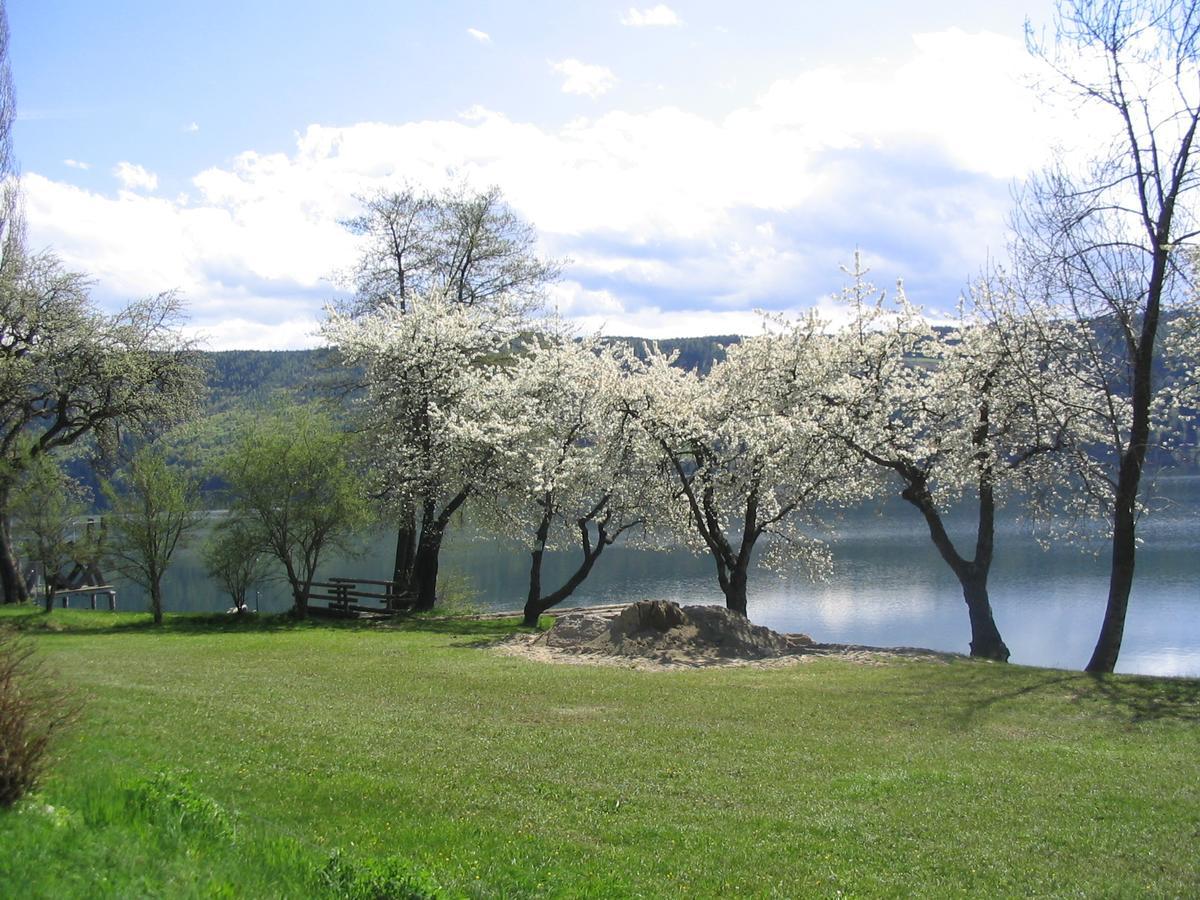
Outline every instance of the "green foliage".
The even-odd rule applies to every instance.
[[[324,866],[317,871],[315,880],[319,888],[334,896],[348,900],[436,900],[446,895],[429,873],[399,855],[374,859],[352,860],[338,850],[332,853]]]
[[[156,623],[162,620],[161,581],[175,551],[186,535],[202,521],[198,479],[180,468],[169,464],[161,450],[149,446],[135,454],[126,471],[121,492],[112,483],[104,482],[103,490],[113,512],[109,519],[113,541],[112,556],[119,570],[151,593],[151,609]]]
[[[150,778],[137,780],[127,788],[127,802],[135,813],[165,825],[182,830],[199,832],[210,838],[223,841],[233,841],[235,837],[234,823],[229,814],[219,803],[196,790],[186,777],[166,772],[159,772]]]
[[[336,354],[330,349],[321,348],[313,350],[273,351],[243,350],[210,352],[203,355],[210,367],[208,382],[208,410],[212,413],[268,409],[282,402],[302,402],[308,399],[321,387],[324,375],[337,367]]]
[[[245,518],[229,516],[219,520],[212,530],[202,550],[202,559],[207,572],[230,596],[237,610],[244,608],[246,595],[250,585],[260,581],[265,573],[266,559],[263,536],[254,530],[253,523]]]
[[[249,526],[267,552],[280,562],[293,593],[296,613],[305,615],[307,594],[323,551],[331,546],[352,550],[351,538],[371,523],[372,514],[362,477],[350,464],[351,436],[338,429],[330,416],[309,406],[291,406],[260,418],[245,432],[224,459],[222,473],[230,489],[230,512]]]

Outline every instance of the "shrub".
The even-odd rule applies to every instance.
[[[317,887],[335,896],[352,900],[435,900],[446,895],[430,874],[403,857],[393,856],[373,859],[353,860],[336,850],[316,873]]]
[[[213,799],[199,792],[183,777],[170,773],[160,772],[150,778],[135,782],[128,789],[129,806],[149,820],[184,831],[198,832],[220,840],[233,841],[235,836],[234,824],[228,812]]]
[[[35,788],[49,761],[48,753],[54,732],[74,719],[77,709],[67,694],[55,686],[33,654],[33,649],[9,629],[0,629],[0,808],[9,808]]]

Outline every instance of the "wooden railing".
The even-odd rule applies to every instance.
[[[116,591],[112,585],[86,585],[73,588],[64,588],[56,590],[55,597],[61,599],[62,608],[69,608],[69,600],[72,595],[88,595],[90,600],[90,609],[95,610],[97,606],[97,596],[106,594],[108,608],[111,612],[116,610]]]
[[[314,601],[324,602],[327,606],[314,609],[325,608],[332,612],[343,614],[360,613],[393,613],[409,608],[414,600],[411,594],[399,594],[394,591],[394,583],[390,581],[339,577],[331,577],[328,582],[312,582],[307,599],[310,604]]]

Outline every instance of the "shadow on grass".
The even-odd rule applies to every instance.
[[[519,629],[519,618],[485,619],[405,614],[393,617],[347,618],[313,615],[300,619],[289,613],[237,615],[225,613],[167,613],[161,625],[155,625],[149,613],[66,610],[56,610],[49,614],[37,606],[26,605],[18,607],[0,607],[0,627],[6,626],[27,634],[48,635],[130,634],[199,635],[283,632],[323,629],[345,631],[377,632],[386,630],[418,632],[475,638],[481,645],[502,638]]]
[[[1080,682],[1075,695],[1077,699],[1105,703],[1129,716],[1131,723],[1165,720],[1200,723],[1200,679],[1154,678],[1139,676],[1120,676],[1088,674]]]
[[[969,720],[999,704],[1027,697],[1033,699],[1065,699],[1073,703],[1087,703],[1102,712],[1113,714],[1134,724],[1156,721],[1173,721],[1185,723],[1200,723],[1200,679],[1127,675],[1110,675],[1063,671],[1042,671],[1037,677],[1018,687],[996,690],[999,685],[994,676],[1000,670],[989,670],[965,678],[966,672],[959,673],[959,685],[966,695],[963,717]],[[1009,670],[1013,675],[1024,674],[1019,667]]]

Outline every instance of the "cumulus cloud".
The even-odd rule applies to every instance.
[[[157,175],[149,171],[142,166],[125,161],[121,161],[114,168],[112,174],[118,179],[125,190],[132,191],[140,190],[147,191],[156,190],[158,183]]]
[[[934,306],[951,307],[962,284],[988,256],[1002,251],[1010,183],[1044,158],[1049,146],[1080,131],[1094,140],[1094,125],[1050,111],[1042,115],[1019,84],[1026,60],[1017,41],[953,31],[917,37],[911,57],[897,66],[860,70],[815,68],[777,82],[753,102],[718,119],[667,106],[638,113],[613,111],[546,129],[478,106],[459,119],[307,127],[289,153],[246,153],[195,175],[186,195],[172,200],[126,191],[110,197],[31,174],[24,178],[31,238],[94,277],[99,295],[114,301],[176,287],[189,298],[200,329],[219,346],[266,346],[271,327],[289,344],[314,340],[307,328],[337,291],[327,278],[355,260],[355,240],[337,223],[357,211],[354,196],[407,182],[435,190],[460,179],[477,188],[498,184],[518,212],[538,228],[544,253],[572,260],[550,299],[562,314],[592,327],[658,337],[756,329],[753,307],[786,310],[806,307],[836,292],[843,278],[837,269],[862,245],[881,287],[903,274],[911,296]]]
[[[86,162],[80,161],[73,159],[64,159],[63,164],[70,168],[82,170],[87,170],[91,168],[91,164]]]
[[[663,27],[680,26],[682,22],[677,13],[665,4],[660,4],[650,8],[643,9],[631,8],[620,18],[621,24],[632,27]]]
[[[603,95],[616,84],[617,78],[609,68],[599,65],[587,64],[573,58],[569,58],[556,62],[550,61],[552,70],[565,77],[561,89],[565,93],[584,95],[594,98]]]

